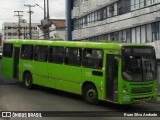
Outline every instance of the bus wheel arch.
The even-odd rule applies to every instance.
[[[32,75],[30,71],[25,71],[23,74],[23,82],[25,87],[29,89],[32,89],[33,88],[33,84],[32,81],[33,83],[32,76]]]
[[[83,83],[82,88],[82,94],[83,98],[87,103],[92,104],[98,104],[98,91],[94,83],[93,82],[85,81],[87,82]]]

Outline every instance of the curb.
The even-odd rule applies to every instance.
[[[160,101],[157,101],[153,102],[149,102],[152,103],[160,104]]]
[[[156,101],[151,102],[151,103],[155,103],[160,104],[160,96],[158,96]]]

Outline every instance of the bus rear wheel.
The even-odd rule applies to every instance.
[[[92,85],[88,85],[83,88],[83,97],[86,102],[90,104],[98,104],[98,94],[97,90],[95,86],[91,84]]]
[[[31,89],[33,88],[32,79],[32,75],[29,73],[25,73],[24,77],[23,78],[24,84],[26,88]]]

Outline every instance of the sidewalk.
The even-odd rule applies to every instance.
[[[160,103],[160,84],[158,84],[158,94],[157,101],[155,102]]]
[[[160,103],[160,96],[158,96],[157,98],[157,102],[158,100]]]
[[[159,103],[160,105],[160,93],[158,93],[157,101],[155,101],[155,103]]]

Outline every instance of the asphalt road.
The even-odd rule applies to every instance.
[[[139,111],[147,112],[148,111],[160,111],[160,104],[152,103],[145,103],[133,105],[125,105],[125,106],[113,104],[105,102],[100,102],[100,104],[95,106],[96,105],[90,105],[84,102],[81,96],[64,92],[52,89],[42,87],[38,87],[38,88],[33,90],[29,90],[23,87],[23,85],[15,80],[6,78],[2,76],[1,71],[0,73],[0,110],[3,111],[64,111],[79,112],[81,111],[82,115],[86,111],[93,111],[96,113],[92,113],[91,112],[90,117],[75,117],[75,115],[72,116],[74,117],[67,117],[63,118],[63,114],[60,114],[59,117],[54,117],[54,118],[59,120],[63,119],[72,120],[78,119],[79,120],[84,119],[88,120],[89,119],[100,119],[98,120],[108,119],[108,117],[92,117],[93,114],[93,116],[97,113],[94,111],[101,111],[105,112],[112,111],[116,111],[120,113],[123,113],[127,111],[133,113]],[[115,117],[110,117],[109,120],[116,119],[120,120],[129,119],[133,120],[136,118],[131,117],[127,118],[121,117],[116,117],[116,113],[113,113]],[[153,119],[157,120],[160,118],[156,117],[153,118],[149,117],[145,118],[139,117],[135,119]],[[53,119],[53,118],[41,118],[42,120],[47,119]],[[16,120],[19,118],[10,118]],[[1,61],[0,59],[0,63],[1,65]],[[109,114],[113,114],[111,113],[109,112]]]

